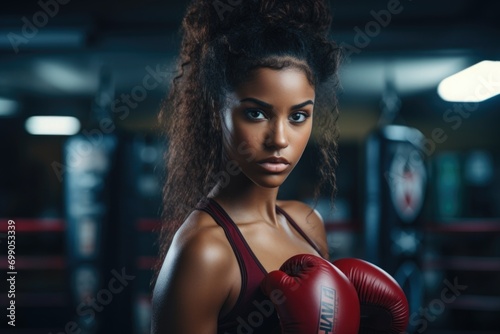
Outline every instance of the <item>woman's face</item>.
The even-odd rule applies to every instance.
[[[312,121],[315,92],[303,71],[293,68],[275,70],[267,68],[258,68],[252,74],[251,79],[238,86],[228,97],[229,104],[223,113],[223,131],[224,149],[230,160],[235,161],[246,176],[256,184],[263,187],[277,187],[281,185],[296,165],[304,151],[312,131]]]

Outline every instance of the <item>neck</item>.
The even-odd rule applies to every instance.
[[[241,172],[236,176],[231,177],[228,182],[220,181],[217,184],[208,195],[217,201],[231,217],[235,221],[243,222],[248,221],[263,220],[274,225],[278,224],[275,206],[276,206],[277,196],[279,188],[267,188],[256,185]]]

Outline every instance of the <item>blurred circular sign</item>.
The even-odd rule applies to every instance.
[[[396,212],[403,222],[408,223],[412,223],[421,211],[424,201],[425,195],[426,171],[424,162],[420,153],[413,145],[405,144],[400,144],[397,147],[389,168],[388,175],[389,186],[391,198],[393,204]]]

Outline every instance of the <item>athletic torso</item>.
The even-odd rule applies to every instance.
[[[241,223],[235,222],[225,210],[213,199],[206,198],[199,202],[196,209],[203,211],[210,216],[215,224],[222,228],[224,234],[233,251],[233,265],[229,268],[227,273],[231,278],[232,285],[226,301],[219,315],[218,324],[218,333],[245,333],[251,330],[255,333],[268,333],[279,332],[279,325],[276,313],[269,300],[261,293],[259,284],[268,272],[278,269],[284,261],[294,255],[301,253],[320,255],[320,249],[286,211],[287,201],[277,201],[276,211],[279,222],[278,226],[274,226],[262,221],[254,221]]]

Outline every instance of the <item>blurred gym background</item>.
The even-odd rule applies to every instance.
[[[157,123],[157,113],[168,88],[179,43],[178,29],[187,1],[129,1],[34,0],[3,3],[0,12],[0,190],[0,246],[2,333],[149,333],[151,267],[155,259],[163,168],[161,160],[165,145]],[[347,50],[341,73],[340,110],[340,157],[336,210],[331,214],[322,200],[317,207],[325,219],[332,258],[359,257],[372,261],[391,273],[406,290],[411,306],[409,333],[500,333],[500,161],[500,97],[500,70],[496,61],[500,61],[500,3],[493,1],[453,0],[362,0],[354,1],[331,1],[334,15],[332,37]],[[310,201],[313,159],[306,151],[304,159],[282,187],[280,198]],[[15,268],[9,268],[7,230],[11,219],[15,224]],[[8,325],[11,301],[15,299],[15,327]],[[475,72],[445,79],[478,63]],[[15,269],[15,285],[6,280]],[[239,2],[220,0],[226,6],[235,6]],[[7,292],[15,290],[15,298]]]

